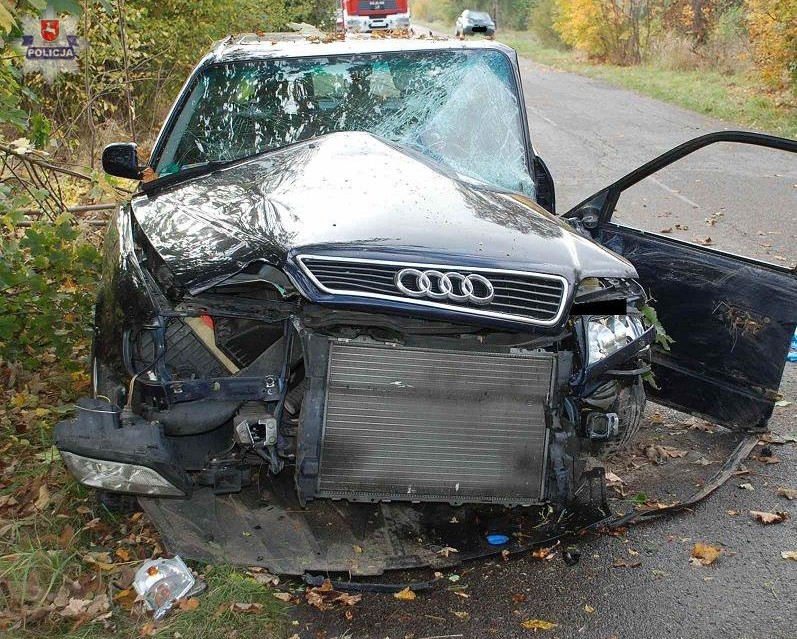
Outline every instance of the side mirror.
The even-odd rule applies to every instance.
[[[554,182],[551,174],[547,166],[540,156],[535,155],[533,161],[537,203],[551,213],[556,214],[555,187]]]
[[[103,169],[107,174],[119,177],[131,179],[141,179],[142,169],[138,166],[137,147],[136,143],[112,143],[104,148],[102,156],[102,165]]]

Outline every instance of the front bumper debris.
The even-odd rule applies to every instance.
[[[111,491],[165,497],[188,497],[191,493],[192,482],[188,475],[177,462],[162,427],[151,424],[136,416],[122,428],[121,421],[122,411],[105,401],[84,398],[77,402],[77,418],[59,422],[55,428],[55,445],[61,453],[66,464],[79,481],[93,487]]]

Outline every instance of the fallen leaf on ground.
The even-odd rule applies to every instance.
[[[526,601],[527,597],[525,594],[519,593],[512,595],[512,597],[513,601],[518,604],[522,603]]]
[[[450,554],[459,552],[457,549],[452,547],[447,546],[437,551],[437,554],[445,557],[449,557]]]
[[[538,619],[530,619],[522,622],[521,624],[524,628],[529,629],[549,630],[555,628],[558,624],[549,621]]]
[[[59,614],[64,617],[77,619],[85,614],[88,607],[92,600],[88,599],[70,598],[66,606],[59,610]]]
[[[418,596],[408,587],[400,591],[394,593],[394,598],[405,601],[414,600]]]
[[[641,566],[641,560],[626,561],[625,559],[615,559],[613,563],[613,567],[618,568],[635,568]]]
[[[751,455],[751,458],[761,463],[766,464],[777,464],[781,462],[780,458],[774,455]]]
[[[707,237],[703,238],[695,238],[694,241],[696,243],[705,246],[712,245],[713,241],[711,237]]]
[[[317,608],[320,610],[328,610],[332,608],[330,604],[325,601],[323,595],[318,592],[317,589],[312,589],[305,594],[305,598],[308,604]]]
[[[743,483],[738,485],[740,489],[742,489],[750,491],[754,491],[755,490],[751,483]]]
[[[117,548],[114,554],[120,559],[125,562],[130,561],[131,556],[129,551],[123,548]]]
[[[345,605],[349,606],[353,606],[357,603],[361,601],[362,595],[359,594],[353,595],[346,593],[341,593],[332,601],[340,602]]]
[[[780,487],[776,489],[776,494],[791,500],[797,499],[797,489],[788,488]]]
[[[178,603],[180,610],[185,611],[192,611],[196,610],[199,606],[199,599],[195,597],[191,597],[186,599],[181,599]]]
[[[35,509],[40,511],[47,507],[51,500],[51,497],[48,489],[46,485],[39,486],[38,497],[34,504]]]
[[[775,406],[778,407],[784,407],[788,406],[792,404],[792,402],[787,400],[779,400],[775,402]]]
[[[787,514],[783,512],[769,513],[771,512],[756,511],[750,510],[749,513],[754,519],[764,524],[773,524],[782,522],[787,518]]]
[[[353,547],[353,551],[358,554],[363,553],[363,549],[362,547],[358,545],[354,545]]]
[[[286,592],[280,592],[278,591],[273,593],[273,596],[279,600],[284,602],[288,602],[292,599],[292,595],[290,593]]]
[[[797,561],[797,551],[782,551],[780,556],[784,559]]]
[[[466,620],[470,618],[470,614],[468,612],[464,611],[452,611],[453,614],[457,617],[461,619]]]
[[[740,512],[736,510],[728,509],[730,510],[726,510],[726,513],[731,516],[736,516],[740,514]]]
[[[718,557],[721,551],[720,547],[716,547],[699,542],[693,546],[690,560],[694,563],[705,566],[712,564]]]
[[[610,487],[622,485],[624,482],[619,476],[614,473],[610,471],[606,471],[605,474],[606,483],[607,487]]]
[[[333,588],[330,579],[325,579],[321,586],[312,589],[318,592],[329,592],[333,590]]]
[[[532,557],[536,559],[550,561],[555,557],[555,551],[559,545],[557,544],[551,547],[543,547],[537,548],[532,551]]]
[[[588,604],[587,603],[584,607],[585,612],[589,613],[590,614],[595,613],[596,609],[592,606]]]
[[[157,628],[154,622],[148,621],[140,628],[139,632],[140,636],[147,637],[154,636],[157,632]]]
[[[115,602],[127,610],[131,610],[137,598],[137,592],[132,588],[126,588],[115,594],[113,598]]]
[[[248,603],[236,602],[231,604],[229,610],[233,612],[251,614],[259,614],[263,610],[263,605],[259,603]]]

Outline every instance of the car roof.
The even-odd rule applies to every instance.
[[[221,62],[293,57],[321,56],[347,54],[429,50],[492,49],[502,51],[516,62],[516,55],[514,50],[503,44],[489,40],[462,40],[438,36],[402,36],[359,34],[346,34],[345,36],[327,35],[316,32],[312,33],[278,33],[244,34],[228,37],[214,45],[213,49],[205,56],[199,66]]]

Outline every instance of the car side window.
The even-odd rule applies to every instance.
[[[783,266],[794,266],[797,259],[797,154],[758,146],[727,142],[723,142],[699,149],[651,175],[622,192],[612,217],[613,222],[687,242],[710,247]]]

